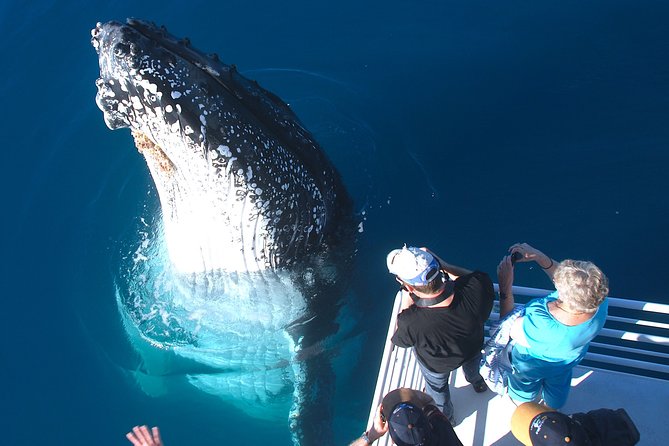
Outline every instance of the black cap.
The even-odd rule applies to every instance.
[[[432,436],[432,430],[428,420],[424,413],[423,409],[425,405],[433,402],[431,398],[426,394],[412,389],[404,388],[400,388],[388,393],[384,398],[382,402],[382,411],[388,423],[389,433],[394,443],[400,446],[415,446],[428,444]]]
[[[586,431],[581,424],[564,414],[559,412],[546,412],[536,416],[529,425],[529,435],[533,446],[589,446],[592,444]]]

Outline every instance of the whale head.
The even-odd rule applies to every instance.
[[[217,270],[255,272],[289,267],[304,258],[331,249],[344,231],[350,230],[351,202],[337,171],[311,135],[288,106],[275,95],[242,76],[235,68],[193,48],[187,40],[174,37],[163,28],[132,18],[125,23],[116,22],[100,23],[92,30],[92,43],[99,56],[100,75],[96,100],[109,129],[130,128],[137,147],[145,158],[160,197],[165,239],[175,270],[186,273]]]

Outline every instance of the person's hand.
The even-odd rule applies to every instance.
[[[419,249],[426,252],[434,257],[440,265],[440,268],[445,262],[439,256],[427,247],[425,246],[421,247]]]
[[[519,253],[522,257],[518,258],[515,262],[525,262],[536,261],[539,263],[537,259],[542,260],[549,258],[545,254],[537,249],[526,243],[516,243],[509,248],[509,252],[512,256],[515,253]]]
[[[147,426],[143,425],[144,426],[137,426],[133,427],[132,432],[126,433],[126,438],[135,446],[163,446],[160,436],[159,428],[154,426],[150,432]]]
[[[472,273],[472,271],[468,269],[458,266],[450,264],[446,262],[440,257],[427,247],[421,247],[420,249],[432,255],[435,259],[439,265],[439,268],[446,272],[452,280],[456,280],[458,277],[466,275]]]
[[[379,405],[373,424],[371,428],[368,433],[368,436],[371,442],[373,442],[387,433],[388,429],[388,425],[386,421],[384,421],[382,414],[382,405]]]
[[[512,256],[508,255],[503,257],[497,268],[497,273],[500,293],[508,295],[512,294],[512,289],[514,278],[514,271],[513,264],[511,261],[511,257]]]

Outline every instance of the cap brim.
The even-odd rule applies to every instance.
[[[399,388],[388,393],[382,400],[382,412],[385,418],[388,420],[394,408],[401,403],[409,403],[422,410],[429,403],[433,402],[432,398],[422,392],[407,388]]]
[[[532,446],[532,442],[530,438],[530,425],[532,421],[537,415],[548,412],[555,412],[555,410],[543,405],[531,402],[526,402],[516,408],[511,418],[511,429],[514,436],[525,446]]]

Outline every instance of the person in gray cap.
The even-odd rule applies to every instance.
[[[387,257],[388,269],[402,286],[402,310],[397,319],[397,328],[391,340],[396,346],[407,348],[412,347],[426,383],[426,393],[433,398],[437,406],[455,426],[454,410],[450,397],[449,382],[450,372],[462,366],[465,377],[477,393],[485,392],[488,388],[479,372],[484,333],[484,324],[491,312],[494,298],[493,283],[486,273],[468,270],[445,262],[428,248],[405,247],[391,251]]]

